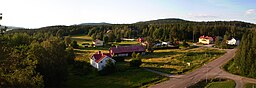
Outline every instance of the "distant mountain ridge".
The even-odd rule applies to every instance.
[[[197,23],[208,24],[221,23],[230,24],[239,25],[246,26],[251,25],[256,26],[256,24],[240,21],[199,21],[201,22],[197,21],[191,21],[178,18],[168,18],[164,19],[160,19],[145,21],[140,21],[135,23],[127,24],[130,25],[134,24],[137,25],[146,25],[153,24],[157,25],[166,24],[174,24],[178,23],[176,24],[189,23]],[[108,25],[115,25],[110,23],[105,22],[101,22],[99,23],[88,23],[74,24],[80,26],[93,26]],[[40,28],[45,28],[60,27],[67,27],[67,25],[51,25],[53,26],[48,26],[42,27]],[[22,27],[21,27],[7,26],[9,29],[27,29]],[[31,28],[34,29],[41,29],[39,28]],[[74,25],[70,25],[70,26],[74,26]]]
[[[147,21],[143,21],[135,23],[136,24],[142,24],[140,23],[149,24],[161,24],[174,23],[188,22],[193,22],[191,21],[190,21],[178,18],[168,18],[164,19],[160,19]]]
[[[7,27],[7,29],[23,29],[25,28],[21,27],[9,26],[1,25],[1,27]]]
[[[110,23],[102,22],[100,23],[82,23],[78,25],[110,25]]]

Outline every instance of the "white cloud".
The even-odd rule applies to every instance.
[[[246,14],[256,14],[256,9],[250,9],[246,11]]]

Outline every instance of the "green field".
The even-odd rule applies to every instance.
[[[247,83],[245,86],[245,88],[256,88],[256,84]]]
[[[87,75],[82,76],[72,75],[69,78],[66,84],[66,87],[71,88],[122,88],[141,87],[146,87],[159,82],[164,81],[169,79],[166,77],[161,76],[157,74],[149,72],[141,68],[130,68],[128,63],[123,62],[119,62],[118,64],[117,62],[117,68],[119,71],[109,75],[103,76],[98,75],[94,73]]]
[[[208,79],[207,81],[205,80],[199,82],[195,84],[188,87],[189,88],[235,88],[236,85],[234,81],[233,80],[223,79]]]
[[[204,88],[235,88],[235,82],[231,80],[226,80],[228,81],[214,82],[210,83]]]
[[[159,71],[166,73],[173,74],[180,74],[191,71],[194,69],[199,67],[206,63],[211,61],[217,58],[225,53],[225,51],[216,49],[208,48],[194,48],[192,49],[178,49],[160,50],[155,50],[154,53],[147,55],[143,56],[142,59],[143,62],[142,67],[144,67]],[[190,66],[187,64],[190,63]]]

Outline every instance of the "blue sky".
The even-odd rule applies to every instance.
[[[75,24],[97,22],[120,23],[134,23],[139,21],[143,21],[159,19],[168,18],[179,18],[187,20],[196,21],[233,21],[235,20],[248,22],[252,23],[256,23],[256,0],[0,0],[0,13],[3,13],[3,18],[0,22],[0,24],[4,25],[31,28],[35,28],[53,25],[71,25]]]

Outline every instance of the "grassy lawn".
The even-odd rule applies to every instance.
[[[117,68],[119,71],[109,75],[103,76],[93,73],[88,75],[83,76],[71,75],[68,80],[66,84],[66,87],[71,88],[122,88],[139,87],[146,87],[159,82],[164,81],[168,79],[167,77],[164,77],[154,73],[149,72],[141,68],[133,68],[129,67],[129,64],[125,62],[120,62],[118,63],[117,64]]]
[[[121,41],[120,43],[116,43],[121,46],[132,45],[136,45],[140,43],[136,41]]]
[[[189,88],[235,88],[236,85],[234,81],[233,80],[223,79],[209,79],[209,81],[208,79],[206,83],[206,80],[201,81],[193,85],[188,87]]]
[[[256,88],[256,84],[247,83],[244,88]]]
[[[87,43],[91,44],[92,42],[92,38],[90,36],[86,35],[80,35],[76,36],[71,36],[71,40],[74,40],[78,42],[78,44]],[[122,41],[120,42],[113,42],[113,44],[122,46],[131,45],[135,45],[140,43],[136,41]]]
[[[86,35],[82,36],[71,36],[71,40],[75,40],[76,41],[80,44],[85,43],[92,43],[92,38],[89,36]]]
[[[191,71],[196,68],[200,67],[201,66],[205,63],[209,62],[217,58],[225,53],[225,51],[216,49],[208,48],[195,48],[191,49],[178,49],[160,50],[155,50],[154,53],[147,55],[143,56],[142,59],[143,62],[142,67],[144,67],[159,71],[166,73],[173,74],[180,74]],[[188,66],[188,63],[190,63],[190,66]]]
[[[214,82],[210,83],[204,88],[235,88],[235,82],[231,80],[226,80],[228,81]]]

